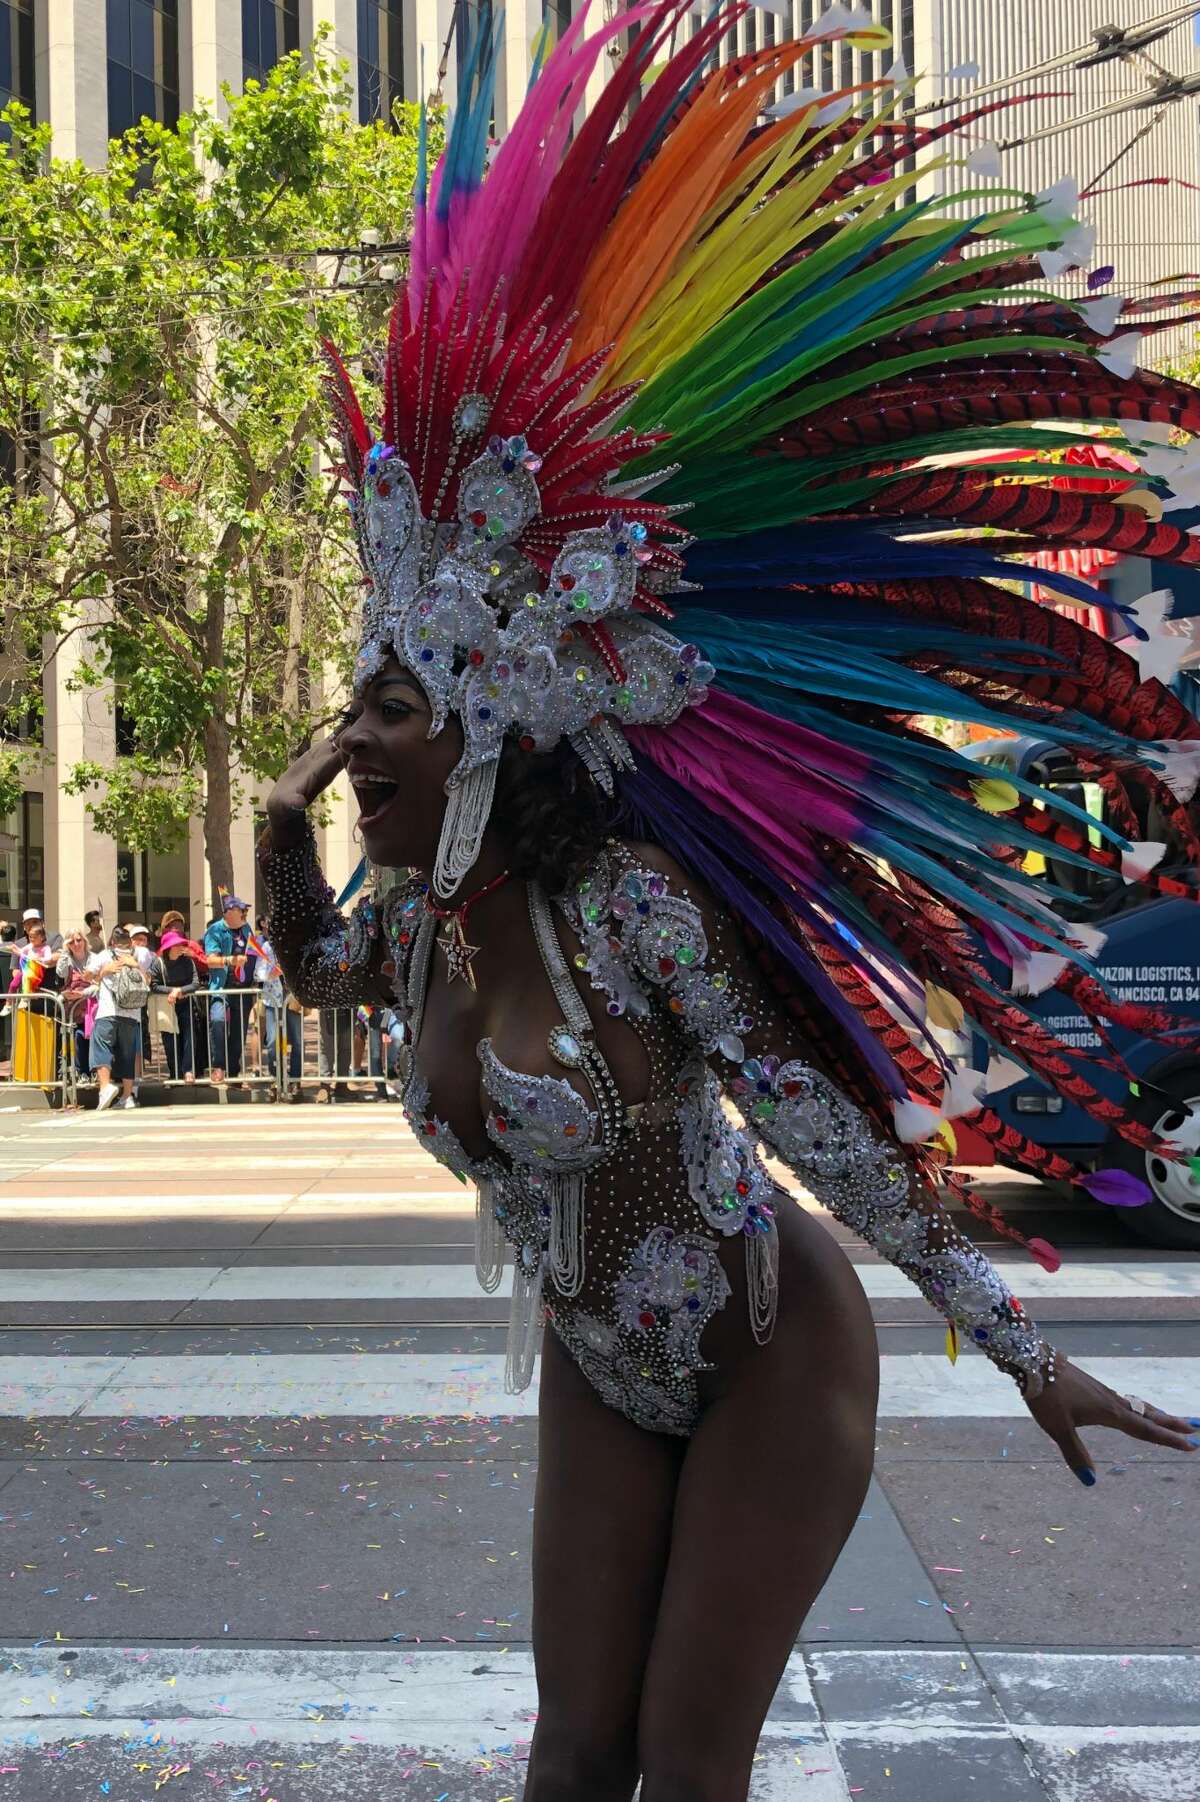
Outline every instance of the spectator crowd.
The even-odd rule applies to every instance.
[[[261,918],[250,928],[248,903],[228,893],[200,941],[190,937],[181,911],[164,912],[156,932],[135,921],[108,930],[98,909],[65,934],[50,929],[37,907],[26,907],[19,923],[0,919],[0,1087],[7,1081],[62,1087],[66,1106],[84,1085],[94,1084],[98,1110],[137,1108],[143,1083],[224,1085],[252,1081],[279,1099],[297,1103],[307,1091],[317,1101],[400,1100],[396,1079],[404,1028],[390,1009],[305,1010],[287,990]]]

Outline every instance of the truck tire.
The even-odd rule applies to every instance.
[[[1114,1210],[1133,1234],[1152,1244],[1175,1250],[1200,1250],[1200,1182],[1187,1161],[1171,1162],[1153,1153],[1148,1153],[1113,1133],[1107,1145],[1105,1161],[1146,1181],[1155,1198],[1144,1206]],[[1186,1103],[1200,1113],[1200,1061],[1182,1065],[1156,1081],[1157,1087],[1181,1105],[1173,1107],[1159,1095],[1146,1097],[1138,1106],[1138,1117],[1160,1133],[1178,1128],[1184,1119]]]

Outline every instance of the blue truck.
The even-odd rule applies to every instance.
[[[1095,1071],[1095,1088],[1137,1111],[1139,1117],[1161,1134],[1180,1128],[1188,1105],[1200,1111],[1200,906],[1177,898],[1146,898],[1145,891],[1101,870],[1088,871],[1050,855],[1029,865],[1070,898],[1051,900],[1062,916],[1097,927],[1108,936],[1094,962],[1119,998],[1160,1006],[1197,1028],[1197,1049],[1181,1051],[1116,1028],[1111,1035],[1135,1077],[1156,1087],[1131,1099],[1127,1084],[1117,1074]],[[1087,1166],[1120,1167],[1146,1180],[1154,1199],[1143,1207],[1113,1210],[1133,1233],[1159,1246],[1200,1251],[1200,1159],[1169,1161],[1133,1146],[1035,1079],[1024,1078],[988,1099],[998,1114],[1033,1140]],[[1029,737],[996,737],[966,747],[964,754],[1000,775],[1015,773],[1103,818],[1103,795],[1080,774],[1067,750]],[[1072,1048],[1100,1049],[1091,1025],[1068,998],[1053,989],[1031,1000],[1031,1008]],[[1144,819],[1142,837],[1167,841],[1163,873],[1190,868],[1162,819]],[[981,1067],[985,1048],[979,1046],[971,1061]]]

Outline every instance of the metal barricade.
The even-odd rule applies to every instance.
[[[272,1011],[266,1004],[262,988],[234,987],[220,990],[202,989],[171,1002],[166,994],[151,994],[142,1017],[141,1076],[172,1089],[226,1083],[265,1088],[277,1085],[274,1048],[267,1022]]]
[[[404,1031],[396,1021],[388,1031],[389,1010],[376,1007],[342,1007],[304,1010],[303,1016],[293,1012],[285,1092],[309,1091],[330,1101],[350,1099],[399,1099],[399,1052]]]
[[[54,994],[10,994],[0,997],[0,1065],[7,1064],[8,1074],[0,1073],[0,1095],[41,1092],[61,1107],[76,1105],[81,1058],[87,1054],[82,1029],[82,1006],[77,997]]]
[[[151,994],[142,1016],[137,1079],[179,1092],[215,1084],[214,1071],[222,1072],[224,1085],[239,1084],[290,1099],[307,1095],[322,1099],[398,1099],[402,1026],[387,1009],[360,1007],[301,1009],[255,988],[200,991],[171,1003],[165,995]],[[83,1031],[87,997],[58,994],[0,997],[0,1098],[8,1091],[42,1091],[65,1107],[78,1104],[80,1083],[91,1083],[90,1040]]]

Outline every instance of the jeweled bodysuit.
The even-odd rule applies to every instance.
[[[563,1018],[547,1043],[564,1076],[526,1075],[506,1067],[486,1038],[477,1046],[491,1153],[474,1160],[436,1114],[420,1066],[420,1032],[437,922],[425,911],[423,886],[410,882],[379,903],[361,902],[348,924],[337,914],[310,841],[301,851],[261,854],[272,897],[272,939],[294,993],[311,1005],[348,1005],[364,998],[374,957],[410,1027],[405,1109],[418,1138],[445,1166],[477,1187],[476,1268],[485,1290],[501,1280],[506,1244],[515,1264],[505,1386],[514,1394],[529,1384],[543,1315],[604,1400],[646,1429],[687,1436],[700,1416],[697,1373],[711,1368],[700,1346],[704,1327],[732,1292],[718,1253],[722,1237],[744,1240],[751,1330],[761,1344],[772,1336],[778,1292],[777,1207],[788,1202],[758,1160],[756,1138],[783,1160],[826,1207],[911,1277],[931,1302],[1031,1395],[1041,1386],[1045,1347],[1034,1325],[989,1263],[930,1197],[917,1198],[909,1167],[825,1076],[788,1054],[788,1032],[728,925],[614,843],[575,891],[554,901],[529,884],[531,926]],[[627,1107],[606,1064],[553,922],[556,909],[578,945],[575,968],[637,1032],[649,1058],[649,1088],[643,1103]],[[727,1117],[726,1094],[739,1106],[744,1126]]]

